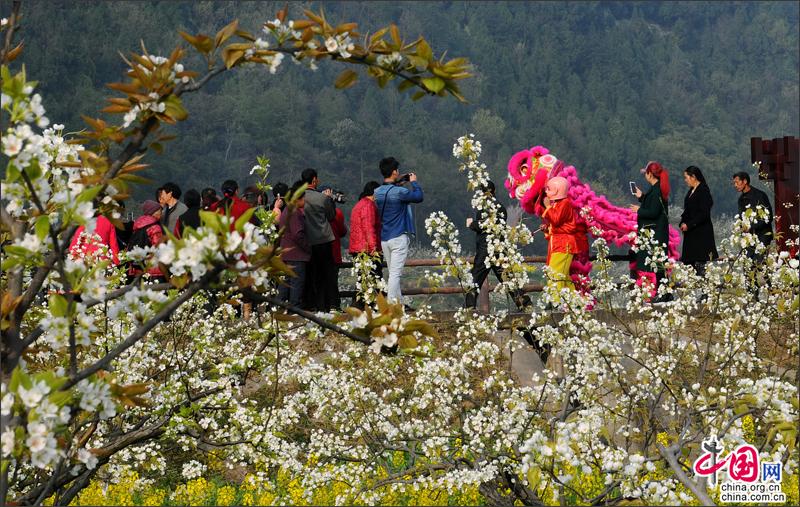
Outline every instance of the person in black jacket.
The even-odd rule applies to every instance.
[[[751,187],[749,175],[745,172],[738,172],[733,175],[733,184],[737,191],[741,193],[738,202],[739,215],[743,213],[749,208],[754,210],[759,206],[763,206],[768,212],[768,220],[757,220],[750,225],[751,232],[756,235],[766,247],[772,242],[773,236],[772,222],[773,220],[773,211],[768,197],[766,193],[758,189]],[[752,247],[747,250],[748,257],[756,258],[754,249]]]
[[[680,228],[684,235],[681,262],[692,265],[699,276],[703,276],[705,272],[706,261],[718,259],[718,254],[715,242],[714,231],[710,213],[713,206],[713,200],[710,190],[700,169],[695,166],[689,166],[684,171],[684,180],[689,188],[684,201],[684,210],[680,220]]]
[[[660,244],[665,253],[668,247],[668,210],[667,206],[670,189],[670,185],[667,171],[659,162],[650,161],[642,171],[651,187],[645,193],[637,187],[635,194],[641,205],[631,205],[630,209],[637,213],[637,229],[638,233],[645,229],[653,230],[654,241]],[[652,272],[653,268],[646,261],[653,253],[644,248],[640,248],[636,254],[636,269],[641,272]],[[659,265],[655,268],[656,286],[656,291],[665,277],[664,267]],[[652,302],[664,302],[673,300],[671,293],[657,298]]]
[[[169,231],[177,237],[181,239],[184,228],[188,226],[196,229],[200,227],[201,223],[199,212],[201,210],[202,200],[201,195],[196,189],[189,189],[184,195],[184,202],[188,209],[178,218],[174,231]]]
[[[477,211],[475,217],[467,219],[467,227],[476,232],[476,253],[471,271],[473,282],[479,291],[491,269],[494,273],[498,280],[502,282],[503,271],[502,267],[496,265],[486,266],[486,260],[488,253],[487,239],[488,233],[481,228],[480,223],[483,219],[483,211]],[[482,190],[491,194],[492,199],[498,208],[498,215],[504,222],[507,218],[507,209],[495,197],[495,184],[489,180]],[[512,295],[517,308],[522,309],[532,303],[522,290],[518,290]],[[465,307],[474,309],[477,305],[477,294],[476,289],[466,293]]]

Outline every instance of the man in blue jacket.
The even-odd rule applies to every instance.
[[[390,302],[398,302],[403,303],[400,280],[403,268],[408,254],[411,238],[415,233],[413,213],[409,203],[419,203],[423,201],[423,192],[417,181],[416,173],[410,173],[401,177],[399,173],[399,162],[392,157],[381,159],[379,166],[385,183],[374,191],[375,200],[381,221],[381,245],[384,258],[387,264],[389,274],[387,290],[387,297]],[[402,185],[407,179],[409,188]]]

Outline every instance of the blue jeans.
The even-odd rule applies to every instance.
[[[382,251],[387,264],[389,274],[387,286],[387,298],[390,303],[404,303],[402,294],[400,281],[405,262],[409,251],[410,237],[406,234],[381,242]]]

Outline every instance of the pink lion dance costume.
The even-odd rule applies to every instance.
[[[592,228],[600,231],[600,237],[618,246],[632,245],[637,229],[637,214],[629,209],[614,206],[603,196],[597,196],[589,186],[579,180],[574,166],[568,166],[551,154],[548,149],[541,146],[536,146],[530,149],[521,151],[513,155],[508,164],[508,177],[504,184],[510,196],[517,199],[525,212],[541,216],[544,208],[545,185],[551,177],[560,176],[566,178],[570,185],[568,195],[574,207],[578,230],[576,237],[580,251],[574,256],[570,269],[570,275],[577,289],[587,291],[588,275],[591,269],[587,232]],[[680,233],[670,225],[669,236],[669,257],[678,259],[678,247],[680,240]],[[591,208],[587,213],[581,213],[584,207]],[[656,281],[652,273],[652,283]]]

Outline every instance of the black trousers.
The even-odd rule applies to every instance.
[[[337,305],[338,293],[338,284],[337,269],[333,258],[332,245],[333,241],[311,246],[311,258],[307,267],[304,295],[304,305],[306,309],[314,311],[329,311]]]
[[[471,271],[473,281],[477,286],[478,292],[491,271],[493,271],[499,282],[503,282],[503,271],[502,267],[494,265],[487,267],[485,261],[488,255],[488,248],[486,244],[480,241],[476,245],[476,253]],[[518,309],[522,309],[531,304],[530,298],[526,297],[523,290],[517,290],[511,295]],[[467,292],[465,299],[465,306],[475,308],[477,305],[477,291]]]

